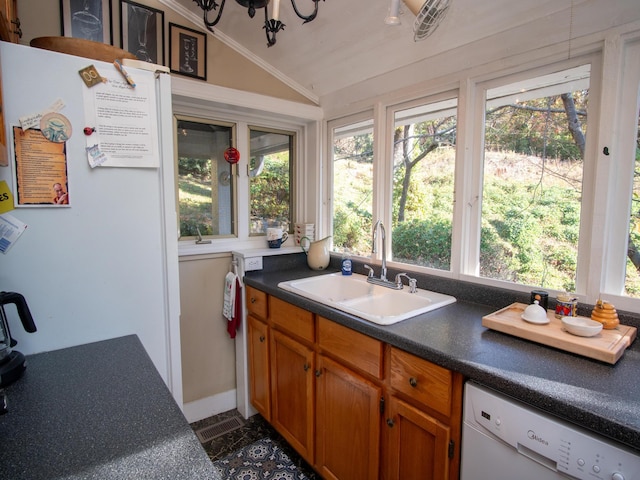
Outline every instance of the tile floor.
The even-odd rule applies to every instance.
[[[212,462],[222,458],[238,449],[250,444],[264,437],[268,437],[278,444],[289,457],[310,480],[318,480],[322,479],[312,469],[295,451],[259,414],[253,416],[246,420],[241,417],[237,410],[232,410],[190,424],[194,432],[228,419],[233,416],[241,418],[244,426],[207,441],[203,446]]]

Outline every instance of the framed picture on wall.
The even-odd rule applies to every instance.
[[[61,28],[63,36],[78,38],[95,41],[107,44],[112,44],[111,11],[111,0],[60,0],[61,22]]]
[[[206,62],[207,58],[206,43],[206,34],[192,29],[175,24],[169,22],[169,66],[171,72],[203,80],[206,80]]]
[[[120,28],[121,48],[135,55],[140,60],[155,64],[164,65],[164,13],[159,10],[127,0],[120,0]]]

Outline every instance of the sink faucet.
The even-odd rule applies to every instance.
[[[382,250],[382,260],[381,267],[380,280],[387,281],[386,274],[387,274],[386,259],[386,233],[385,228],[380,219],[375,224],[373,229],[372,250],[373,254],[377,253],[377,232],[379,227],[381,232]]]
[[[381,232],[382,254],[381,272],[379,278],[375,278],[373,268],[365,264],[364,267],[368,272],[367,278],[367,282],[398,290],[402,290],[403,288],[402,278],[405,277],[409,281],[410,293],[415,293],[417,290],[417,281],[409,276],[405,273],[400,273],[396,275],[394,282],[388,280],[386,276],[387,275],[386,256],[386,233],[385,228],[382,222],[379,219],[375,224],[373,230],[372,253],[377,253],[377,232],[379,228]]]

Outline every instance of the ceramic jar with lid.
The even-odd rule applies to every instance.
[[[568,317],[566,316],[575,317],[577,314],[577,298],[573,297],[570,293],[563,293],[558,295],[556,301],[555,313],[555,317],[557,318]]]

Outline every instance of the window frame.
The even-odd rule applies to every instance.
[[[533,69],[526,69],[513,74],[496,77],[476,85],[477,90],[475,120],[474,125],[479,131],[474,137],[474,171],[479,172],[475,178],[474,188],[475,194],[469,199],[465,199],[470,208],[473,225],[471,229],[474,233],[473,243],[468,242],[466,256],[467,260],[466,271],[474,273],[466,279],[483,280],[479,283],[521,291],[526,291],[540,287],[520,284],[479,276],[482,215],[484,148],[484,133],[487,92],[491,89],[538,77],[557,73],[586,64],[590,65],[589,105],[588,106],[589,118],[598,118],[599,109],[600,85],[597,74],[601,71],[601,55],[596,53],[569,60],[553,63]],[[593,232],[592,212],[594,195],[596,162],[595,147],[597,126],[590,125],[586,139],[583,170],[582,195],[576,274],[576,296],[583,300],[588,294],[587,282],[590,263],[589,251],[591,244],[590,238]],[[544,288],[554,296],[560,291]]]
[[[498,280],[479,276],[479,265],[483,183],[485,102],[488,90],[500,86],[584,65],[590,64],[590,75],[589,118],[598,119],[601,90],[599,79],[602,69],[602,52],[594,53],[519,71],[511,74],[497,76],[475,84],[474,121],[473,127],[476,131],[473,138],[472,150],[475,176],[471,198],[462,199],[470,204],[471,231],[473,232],[473,241],[466,242],[466,274],[461,275],[461,279],[512,290],[526,292],[537,287]],[[590,253],[592,244],[595,172],[595,150],[597,142],[598,120],[590,122],[586,140],[583,171],[582,197],[576,278],[576,295],[580,301],[585,301],[591,296],[588,284],[592,259]],[[547,289],[553,297],[559,292],[551,289]]]
[[[179,122],[183,121],[213,125],[231,128],[231,147],[237,147],[237,124],[232,122],[178,113],[174,113],[173,118],[173,124],[174,138],[178,135],[177,131]],[[237,192],[238,185],[237,178],[238,180],[237,163],[231,166],[232,200],[232,233],[221,235],[202,235],[202,239],[212,240],[219,239],[238,238],[238,208],[237,201],[238,197]],[[178,143],[176,140],[174,147],[175,192],[177,229],[179,242],[191,242],[199,240],[197,236],[181,236],[180,221],[179,182],[179,160]]]
[[[327,159],[323,169],[325,181],[322,192],[327,204],[326,215],[322,216],[320,221],[321,225],[315,227],[317,233],[320,226],[320,231],[329,232],[333,235],[334,223],[333,225],[334,213],[333,179],[334,173],[334,157],[333,153],[334,145],[334,137],[333,132],[339,128],[371,120],[373,124],[373,145],[374,151],[373,166],[374,203],[375,199],[375,192],[377,188],[376,179],[376,164],[378,163],[376,157],[376,123],[374,115],[374,111],[369,109],[355,114],[333,119],[327,122],[326,131],[326,145]],[[375,202],[372,207],[372,214],[375,208]],[[335,253],[333,250],[333,243],[330,250]]]
[[[247,124],[247,131],[248,146],[247,151],[247,173],[249,186],[247,202],[250,211],[251,207],[250,189],[251,179],[249,175],[250,169],[251,148],[250,144],[251,140],[251,131],[258,131],[266,133],[271,133],[288,136],[290,137],[289,166],[289,217],[288,233],[292,235],[297,216],[296,205],[298,179],[297,181],[299,140],[298,139],[298,132],[294,130],[287,130],[274,127],[268,127],[252,124]],[[261,238],[266,236],[266,232],[262,233],[251,233],[250,223],[251,219],[251,214],[249,210],[247,229],[249,237],[256,237]]]
[[[249,153],[248,125],[252,125],[264,128],[273,128],[296,133],[297,142],[294,148],[297,161],[294,181],[294,192],[297,214],[312,222],[316,219],[315,199],[319,197],[319,185],[311,188],[304,185],[305,178],[312,174],[320,175],[314,170],[319,163],[320,147],[313,142],[320,139],[321,129],[320,112],[315,109],[304,109],[294,112],[287,106],[283,108],[280,101],[273,103],[269,97],[257,96],[259,105],[271,105],[274,111],[257,110],[248,106],[234,107],[237,101],[244,106],[246,92],[236,98],[235,93],[222,95],[226,100],[221,103],[218,87],[207,84],[198,84],[198,90],[192,91],[187,87],[193,81],[180,78],[172,80],[172,102],[173,116],[177,115],[220,122],[236,123],[236,147],[240,152],[240,160],[236,166],[236,224],[237,236],[211,239],[211,243],[203,244],[196,244],[194,239],[178,241],[178,253],[180,257],[226,253],[239,250],[264,248],[266,243],[263,236],[249,236],[249,185],[247,172]],[[173,192],[167,192],[177,202],[177,185]],[[311,164],[299,160],[305,158],[312,158]],[[288,240],[286,247],[293,244],[293,240]],[[174,144],[174,158],[177,153]],[[175,222],[180,222],[177,214]],[[297,218],[293,221],[304,221]]]
[[[604,209],[601,228],[610,234],[603,239],[602,284],[602,295],[615,304],[618,309],[640,312],[640,299],[624,295],[630,212],[635,162],[624,163],[625,154],[634,158],[637,135],[638,110],[640,106],[640,32],[624,37],[621,42],[605,42],[604,69],[616,69],[616,75],[603,77],[603,89],[606,93],[603,97],[602,115],[599,122],[603,127],[600,134],[598,158],[602,160],[612,160],[603,163],[605,168],[597,172],[600,177],[604,176],[608,180],[597,184],[602,191],[600,195],[607,195],[607,209],[600,205],[599,212]],[[619,146],[623,151],[614,152],[611,146]],[[603,150],[605,146],[611,150],[609,155],[604,154]],[[628,96],[636,96],[635,102],[630,102]],[[617,70],[617,65],[621,66],[621,71]]]
[[[450,270],[444,270],[420,265],[400,263],[392,260],[393,216],[393,183],[394,149],[393,141],[395,128],[395,117],[398,112],[409,109],[429,104],[433,104],[455,99],[456,103],[455,111],[457,126],[457,130],[459,125],[460,105],[459,88],[445,90],[407,101],[386,106],[386,128],[384,134],[388,144],[385,153],[384,175],[388,185],[389,193],[385,197],[383,223],[390,226],[387,229],[387,250],[386,255],[388,265],[409,265],[412,271],[431,273],[437,272],[441,276],[450,278],[455,276],[460,264],[460,250],[456,240],[461,236],[456,234],[456,230],[462,227],[456,220],[459,216],[458,210],[460,204],[457,200],[457,182],[460,157],[458,144],[460,139],[459,132],[457,136],[456,147],[454,177],[454,192],[451,225],[452,231],[451,235]]]
[[[532,78],[590,63],[589,123],[585,149],[576,287],[578,300],[591,305],[602,295],[614,302],[619,309],[640,312],[640,299],[622,296],[611,290],[615,280],[624,285],[631,185],[629,172],[633,165],[626,164],[626,170],[620,167],[621,158],[603,155],[603,146],[620,146],[622,141],[628,150],[634,146],[638,112],[622,94],[621,88],[640,89],[640,79],[629,79],[628,55],[640,48],[640,32],[636,32],[606,40],[600,47],[570,58],[554,57],[550,63],[540,59],[509,66],[505,71],[481,69],[468,75],[442,79],[427,92],[414,90],[412,95],[389,94],[373,104],[374,134],[374,217],[390,225],[391,217],[391,198],[392,146],[389,142],[393,131],[393,112],[408,105],[432,100],[453,91],[458,91],[458,136],[456,156],[455,200],[450,273],[418,266],[387,261],[389,267],[522,292],[529,292],[533,287],[479,276],[479,250],[480,240],[485,100],[487,89],[521,79]],[[373,113],[363,109],[351,116],[342,111],[337,118],[327,120],[327,150],[332,148],[332,127],[347,124]],[[328,203],[331,214],[327,216],[326,231],[332,231],[332,155],[327,155],[327,182],[322,199]],[[380,263],[379,254],[363,259]],[[628,126],[626,134],[620,131],[621,124]],[[552,297],[560,292],[549,290]],[[624,234],[614,233],[615,228]]]

